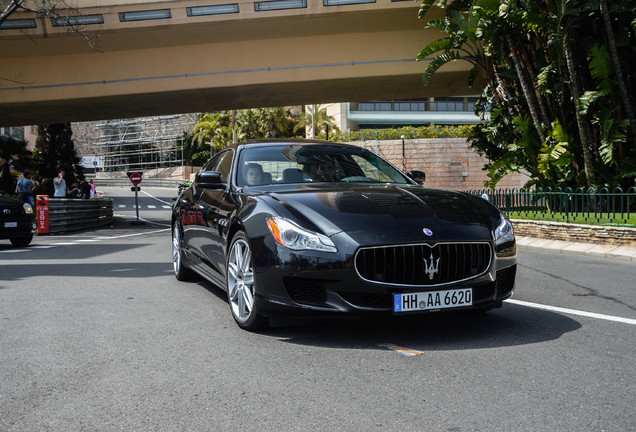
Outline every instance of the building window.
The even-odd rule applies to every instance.
[[[157,10],[134,11],[128,12],[119,12],[119,18],[120,22],[141,21],[146,20],[167,19],[171,18],[171,13],[170,9],[161,9]]]
[[[193,17],[198,16],[202,16],[224,14],[239,13],[239,7],[238,3],[231,3],[233,4],[214,5],[204,6],[188,7],[186,8],[187,16]]]
[[[35,19],[9,19],[0,24],[0,29],[18,29],[35,28],[37,27]]]
[[[377,1],[375,0],[323,0],[323,6],[333,6],[348,5],[357,4],[374,3]]]
[[[254,3],[254,10],[257,12],[277,10],[307,8],[306,0],[273,0],[271,1],[263,1]]]
[[[83,15],[51,18],[51,22],[54,27],[71,26],[77,26],[95,24],[104,24],[103,15],[99,14],[94,14],[92,15]]]

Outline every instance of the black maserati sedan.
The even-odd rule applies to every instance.
[[[199,275],[226,291],[231,312],[239,327],[252,331],[265,327],[273,315],[308,316],[312,315],[351,316],[378,313],[397,315],[452,310],[488,310],[499,306],[513,294],[516,270],[516,244],[512,226],[507,217],[484,198],[464,193],[423,187],[424,172],[403,173],[374,153],[362,147],[323,141],[289,139],[256,141],[233,145],[216,154],[196,176],[192,184],[181,192],[174,202],[172,216],[172,252],[175,276],[180,281]]]
[[[35,231],[37,227],[34,210],[31,205],[10,197],[4,192],[0,190],[0,239],[9,239],[14,246],[19,247],[26,247],[31,243]]]

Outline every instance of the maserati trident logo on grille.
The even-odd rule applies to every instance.
[[[430,237],[431,235],[432,237],[433,233],[429,228],[424,228],[423,230],[424,234],[425,234]]]
[[[423,259],[425,266],[425,273],[429,276],[429,280],[432,280],[434,276],[439,270],[439,264],[440,258],[437,258],[437,260],[434,260],[431,250],[431,254],[429,258],[430,262],[425,259]]]

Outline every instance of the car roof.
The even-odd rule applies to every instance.
[[[271,139],[254,139],[239,143],[230,147],[253,146],[264,147],[285,144],[310,145],[326,145],[346,147],[358,147],[349,144],[331,141],[312,139],[290,138],[273,138]]]

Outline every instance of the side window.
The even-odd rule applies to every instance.
[[[227,183],[230,173],[232,166],[233,157],[234,153],[233,151],[226,151],[224,157],[220,161],[218,166],[216,170],[221,173],[221,178],[224,183]]]
[[[229,174],[231,169],[234,152],[231,150],[227,150],[216,155],[205,165],[202,171],[216,171],[220,173],[222,182],[227,182]]]
[[[222,155],[223,154],[217,154],[205,164],[201,171],[215,171],[214,167],[216,167],[218,163],[219,159]]]

